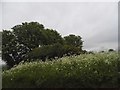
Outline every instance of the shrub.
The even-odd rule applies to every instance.
[[[44,59],[48,59],[58,57],[62,57],[63,56],[63,52],[62,45],[58,43],[53,45],[48,45],[37,48],[36,48],[32,51],[29,53],[28,52],[28,57],[26,58],[31,59],[40,59],[44,61],[46,60]]]
[[[59,58],[63,57],[65,55],[69,56],[74,54],[79,55],[80,53],[80,51],[78,47],[74,47],[69,45],[64,45],[57,43],[56,44],[43,46],[38,48],[36,48],[32,51],[30,53],[29,52],[27,57],[30,61],[32,59],[36,60],[34,59],[41,59],[43,61],[47,60],[45,59],[50,59],[54,58],[55,60],[56,57]]]
[[[74,55],[78,55],[82,52],[80,48],[74,46],[68,45],[64,45],[63,48],[64,52],[63,50],[64,54],[66,54],[68,56],[72,55],[76,54]]]
[[[117,69],[118,60],[120,60],[117,53],[98,53],[94,54],[86,54],[75,56],[69,56],[61,58],[56,61],[52,60],[54,61],[38,62],[27,62],[23,64],[18,65],[18,66],[11,69],[3,72],[2,77],[3,84],[3,88],[26,88],[49,88],[113,88],[118,87],[118,81],[119,73]]]

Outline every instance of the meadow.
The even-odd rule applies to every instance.
[[[47,60],[46,62],[43,62],[39,60],[37,60],[33,62],[23,62],[21,63],[17,66],[15,66],[9,70],[5,70],[2,74],[3,88],[114,88],[118,87],[120,82],[118,81],[120,78],[119,67],[120,69],[119,62],[120,64],[120,59],[117,52],[103,52],[105,53],[100,53],[86,54],[67,56],[60,58],[53,59],[52,61]]]

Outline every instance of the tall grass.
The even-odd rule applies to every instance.
[[[118,53],[112,52],[108,53],[104,53],[86,54],[81,54],[83,55],[64,57],[56,60],[43,62],[40,61],[32,62],[21,64],[9,70],[3,72],[3,88],[41,88],[39,87],[46,88],[100,88],[104,87],[105,88],[109,87],[115,88],[113,87],[118,87],[118,79],[119,75],[118,70],[118,63],[120,60],[119,56],[118,58]]]

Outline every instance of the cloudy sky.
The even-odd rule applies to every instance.
[[[27,22],[36,21],[42,24],[47,28],[53,29],[58,31],[62,36],[65,36],[71,34],[79,35],[83,38],[82,39],[84,42],[83,48],[87,50],[99,50],[113,48],[113,49],[117,49],[118,45],[118,3],[116,2],[71,2],[43,2],[23,2],[19,3],[11,2],[5,2],[3,3],[2,4],[2,16],[3,14],[2,21],[2,29],[9,29],[16,25],[20,24],[23,22]]]

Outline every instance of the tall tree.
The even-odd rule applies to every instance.
[[[12,28],[12,31],[3,30],[2,39],[3,43],[2,41],[2,56],[3,56],[2,58],[8,65],[9,66],[11,67],[16,64],[20,64],[18,63],[21,62],[26,56],[26,54],[36,47],[38,47],[41,43],[42,45],[42,32],[40,31],[44,30],[44,26],[43,25],[36,22],[32,22],[28,23],[24,22],[26,23],[22,23],[22,25],[17,25]]]
[[[56,31],[51,29],[45,29],[43,25],[38,23],[39,22],[32,22],[28,23],[27,22],[23,23],[21,25],[17,25],[12,28],[12,31],[3,30],[2,42],[3,40],[2,48],[3,46],[2,50],[3,60],[6,61],[7,64],[11,67],[16,64],[17,64],[23,60],[26,60],[27,54],[28,53],[33,50],[33,49],[38,47],[40,46],[49,45],[59,42],[61,43],[62,42],[62,38],[60,34]]]

